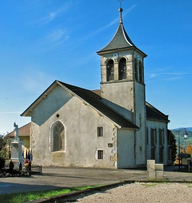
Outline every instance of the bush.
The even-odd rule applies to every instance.
[[[0,169],[4,168],[5,164],[5,159],[4,159],[0,157]]]

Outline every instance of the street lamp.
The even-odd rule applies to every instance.
[[[178,155],[179,159],[179,171],[180,169],[180,130],[182,129],[179,129],[179,155],[178,153],[179,157]],[[183,137],[184,135],[184,139],[188,139],[188,134],[186,129],[185,127],[185,131]]]
[[[188,139],[188,134],[186,129],[185,128],[184,138],[185,140]],[[185,141],[185,146],[187,150],[187,146]]]
[[[188,139],[188,134],[186,130],[185,131],[184,138],[187,139]]]
[[[179,148],[178,152],[179,164],[179,171],[180,169],[180,128],[179,131]]]

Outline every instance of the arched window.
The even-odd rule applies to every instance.
[[[134,67],[135,71],[135,80],[138,81],[138,77],[137,64],[137,59],[135,59],[135,69]]]
[[[139,82],[141,82],[142,84],[143,80],[143,71],[141,70],[143,70],[141,61],[139,61]]]
[[[53,125],[52,132],[52,151],[59,151],[64,150],[64,140],[65,132],[63,124],[59,121],[58,121]]]
[[[127,78],[126,73],[126,60],[127,59],[123,58],[119,61],[119,80],[126,79]]]
[[[113,60],[109,60],[107,64],[107,81],[114,80],[114,64]]]

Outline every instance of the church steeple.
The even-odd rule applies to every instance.
[[[122,14],[123,10],[120,5],[119,14],[119,24],[116,33],[112,39],[104,48],[97,52],[98,55],[100,55],[101,63],[101,95],[102,101],[124,117],[132,122],[141,128],[135,133],[135,142],[139,147],[135,148],[137,159],[141,160],[145,160],[145,145],[144,145],[146,126],[145,118],[146,114],[145,95],[144,70],[144,59],[147,55],[139,49],[134,44],[129,37],[124,27]],[[119,0],[121,5],[121,0]]]
[[[130,119],[134,122],[139,125],[140,118],[140,114],[138,114],[138,110],[142,105],[145,110],[145,94],[144,71],[144,59],[147,55],[139,49],[134,44],[129,37],[124,27],[122,14],[123,10],[120,5],[119,14],[119,22],[117,30],[113,38],[104,48],[97,52],[98,55],[100,55],[101,63],[101,95],[106,101],[110,101],[110,105],[118,105],[113,109],[118,108],[117,111],[122,113],[123,116]],[[141,112],[141,117],[144,119],[145,111]]]
[[[108,53],[127,50],[133,49],[138,51],[144,56],[142,57],[146,57],[147,55],[137,48],[131,40],[128,35],[123,25],[123,21],[122,14],[123,10],[120,6],[119,11],[119,25],[117,30],[114,36],[110,42],[104,48],[97,52],[98,55],[102,55],[106,53]]]

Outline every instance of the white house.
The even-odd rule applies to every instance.
[[[122,18],[122,7],[119,10],[120,15],[118,28],[113,38],[106,47],[97,52],[101,60],[101,89],[98,91],[92,91],[68,84],[55,80],[21,115],[31,117],[31,146],[33,153],[33,163],[45,166],[95,167],[100,168],[133,168],[147,165],[145,160],[154,158],[156,162],[168,164],[167,150],[167,131],[168,117],[151,105],[145,101],[144,64],[144,59],[147,55],[135,46],[124,29]]]

